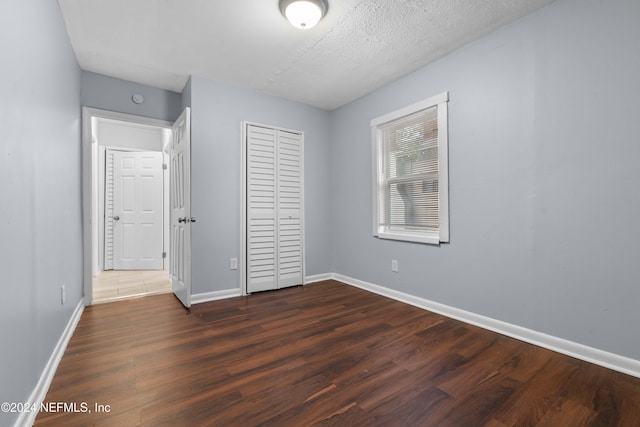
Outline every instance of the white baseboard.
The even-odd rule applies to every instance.
[[[640,361],[553,336],[526,328],[477,314],[377,285],[332,272],[329,276],[335,280],[384,296],[467,323],[563,354],[620,372],[640,378]]]
[[[202,303],[229,298],[238,297],[242,295],[240,289],[226,289],[228,290],[223,290],[204,293],[194,294],[191,297],[191,304],[197,304]]]
[[[305,277],[304,284],[309,284],[313,283],[327,280],[331,280],[334,276],[330,273],[326,273],[324,274],[320,274],[308,276]]]
[[[56,345],[44,369],[36,386],[29,397],[26,401],[40,409],[41,404],[44,400],[58,366],[83,312],[84,308],[84,301],[80,300],[67,324]],[[13,427],[31,427],[35,421],[38,411],[28,411],[26,412],[21,412]]]

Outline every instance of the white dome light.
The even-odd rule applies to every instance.
[[[314,27],[322,18],[326,14],[327,8],[327,4],[325,0],[281,0],[280,3],[281,12],[294,27],[301,29],[308,29]]]

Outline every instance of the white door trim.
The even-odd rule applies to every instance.
[[[94,131],[93,126],[94,118],[102,118],[156,126],[171,129],[172,122],[89,107],[84,106],[82,110],[82,196],[83,200],[82,204],[83,216],[82,224],[83,234],[83,279],[84,305],[89,306],[92,302],[92,290],[94,266],[94,247],[93,226],[98,224],[95,220],[97,216],[97,196],[94,191],[94,176],[97,166],[97,159],[92,154],[93,144],[98,142],[93,138]]]
[[[300,170],[301,196],[301,216],[302,278],[302,285],[306,284],[306,248],[305,244],[306,240],[305,233],[305,194],[304,167],[305,163],[304,154],[304,132],[302,131],[268,125],[260,123],[248,121],[241,121],[240,126],[241,147],[240,172],[240,247],[239,263],[238,267],[240,272],[240,289],[243,296],[247,295],[247,241],[247,179],[247,147],[246,130],[248,126],[256,126],[268,128],[278,131],[282,131],[300,134],[300,146],[301,166]]]

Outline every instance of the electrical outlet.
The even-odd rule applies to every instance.
[[[398,272],[398,261],[396,260],[392,260],[391,266],[392,272]]]
[[[64,305],[66,301],[66,289],[65,284],[62,284],[61,287],[61,304]]]
[[[238,259],[236,258],[231,258],[230,261],[230,269],[233,270],[237,270],[238,268]]]

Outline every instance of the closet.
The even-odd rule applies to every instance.
[[[245,181],[246,230],[245,234],[246,266],[246,293],[277,289],[303,284],[304,264],[303,225],[303,138],[301,133],[251,124],[245,124]]]

